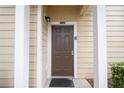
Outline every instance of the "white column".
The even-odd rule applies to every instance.
[[[17,4],[15,14],[15,66],[14,81],[14,87],[17,88],[24,88],[29,87],[29,25],[30,11],[30,7],[28,6],[23,6],[25,5],[18,6]]]
[[[102,5],[98,5],[96,6],[97,5],[93,6],[93,27],[94,43],[94,65],[95,63],[94,68],[94,87],[99,88],[106,88],[107,86],[107,52],[106,54],[107,50],[107,44],[106,37],[107,39],[106,32],[106,21],[105,23],[106,19],[106,6]]]
[[[42,7],[40,4],[37,8],[37,87],[39,88],[43,87],[43,65],[42,60],[43,62],[42,57],[43,57],[42,52],[42,21],[43,23],[42,17],[43,19],[42,12],[43,12]]]

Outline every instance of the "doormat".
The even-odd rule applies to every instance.
[[[49,87],[74,87],[74,84],[72,80],[63,78],[53,78],[50,83]]]

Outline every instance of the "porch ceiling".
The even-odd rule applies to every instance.
[[[79,12],[80,15],[82,15],[88,10],[89,6],[90,5],[48,5],[45,7],[50,8],[52,7],[57,8],[65,8],[63,7],[70,8],[76,8]]]
[[[47,13],[46,14],[52,18],[50,19],[54,19],[51,21],[61,21],[59,20],[66,21],[73,21],[77,19],[77,17],[85,15],[85,13],[88,9],[89,6],[85,5],[47,5],[49,6],[45,6],[47,11]]]

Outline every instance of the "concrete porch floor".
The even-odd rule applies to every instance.
[[[75,86],[74,88],[88,88],[92,88],[92,87],[88,82],[87,80],[83,79],[74,78],[72,79],[74,83],[74,87]],[[51,80],[50,78],[46,84],[45,83],[45,88],[51,88],[49,87]],[[55,87],[54,86],[54,88],[55,88]],[[58,87],[57,86],[57,88],[58,88]],[[60,88],[61,88],[61,87],[60,86]],[[66,86],[66,88],[67,88],[67,87]]]

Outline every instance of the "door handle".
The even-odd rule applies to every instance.
[[[74,51],[72,49],[71,54],[74,55]]]

